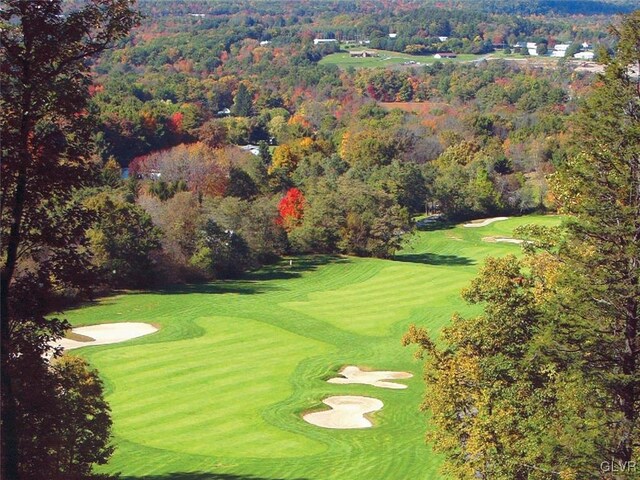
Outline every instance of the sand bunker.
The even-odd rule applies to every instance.
[[[385,371],[362,371],[358,366],[346,366],[339,373],[343,376],[329,379],[328,382],[338,384],[366,384],[384,388],[397,389],[406,389],[407,385],[391,382],[382,380],[397,379],[402,379],[411,378],[413,375],[407,372]]]
[[[330,410],[305,414],[302,418],[309,423],[323,428],[342,429],[348,429],[369,428],[374,425],[363,415],[383,409],[383,402],[375,398],[360,396],[331,396],[322,401],[332,409]]]
[[[56,342],[54,346],[62,347],[65,351],[88,346],[104,345],[122,342],[156,332],[158,329],[150,324],[144,323],[123,322],[123,323],[102,324],[83,327],[78,327],[71,330],[75,334],[84,337],[88,337],[89,341],[80,341],[67,338],[63,338]]]
[[[496,238],[495,240],[496,242],[509,243],[520,244],[524,243],[524,240],[520,239],[510,238]]]
[[[499,221],[506,220],[509,218],[507,217],[496,217],[492,218],[476,220],[475,220],[465,224],[462,226],[469,228],[474,228],[483,227],[495,222]]]
[[[494,243],[496,242],[501,243],[506,243],[521,244],[526,242],[525,240],[512,238],[494,237],[483,237],[483,239],[482,240],[487,242]]]

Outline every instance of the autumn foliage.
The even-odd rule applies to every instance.
[[[301,223],[304,213],[306,202],[304,195],[299,189],[294,187],[289,189],[278,205],[279,216],[277,222],[281,225],[288,231],[290,231]]]

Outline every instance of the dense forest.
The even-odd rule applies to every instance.
[[[565,35],[566,21],[521,20],[482,13],[426,7],[418,12],[432,23],[419,26],[410,9],[372,3],[371,10],[357,13],[349,2],[329,3],[320,14],[316,5],[282,3],[284,13],[275,16],[272,4],[175,4],[142,3],[155,20],[143,23],[122,47],[105,53],[96,64],[89,108],[100,125],[96,140],[98,162],[104,165],[102,177],[118,177],[118,166],[127,167],[130,177],[118,201],[125,202],[163,231],[159,255],[149,243],[146,258],[164,272],[159,278],[186,279],[235,274],[226,267],[204,268],[200,253],[213,247],[200,244],[198,231],[212,219],[221,231],[233,231],[241,240],[238,252],[229,252],[238,273],[286,252],[337,252],[388,257],[397,249],[412,215],[436,209],[451,219],[543,211],[552,205],[544,177],[565,159],[570,146],[566,132],[579,95],[589,87],[589,74],[574,71],[575,65],[565,62],[551,69],[496,60],[461,64],[443,63],[411,68],[345,70],[317,62],[338,48],[333,44],[313,45],[313,38],[367,36],[372,44],[393,50],[430,44],[436,34],[456,35],[446,42],[455,50],[482,53],[492,38]],[[104,251],[99,267],[107,271],[131,254],[114,243],[109,247],[94,245]],[[187,208],[193,223],[174,225],[170,213]],[[293,219],[283,202],[294,191],[301,199]],[[590,27],[570,33],[575,40],[597,40]],[[249,223],[266,222],[261,228],[248,228],[248,214],[259,205],[264,211]],[[404,25],[390,46],[388,32],[395,24]],[[131,276],[118,275],[120,281],[133,285]]]
[[[590,15],[613,14],[630,13],[636,6],[632,0],[611,0],[607,1],[593,0],[576,1],[568,0],[534,0],[530,1],[516,0],[466,0],[450,2],[439,2],[435,0],[432,2],[451,6],[455,5],[475,8],[494,13],[502,13],[518,15]]]
[[[110,420],[98,375],[83,360],[61,360],[51,368],[45,360],[50,343],[69,327],[64,320],[51,319],[51,313],[108,291],[234,278],[291,254],[336,254],[391,259],[414,229],[426,226],[420,216],[435,214],[440,224],[483,217],[560,211],[576,218],[562,231],[527,231],[526,259],[490,260],[464,298],[485,305],[485,315],[471,319],[455,318],[441,345],[417,327],[404,340],[419,344],[427,356],[427,380],[432,386],[423,405],[434,413],[430,438],[447,457],[446,470],[456,478],[584,478],[590,455],[599,449],[626,463],[637,457],[638,195],[638,84],[626,67],[638,63],[639,14],[611,17],[632,10],[634,1],[443,1],[439,2],[141,1],[135,6],[127,0],[44,2],[8,0],[2,8],[2,408],[3,474],[8,478],[89,478],[92,464],[108,461]],[[427,56],[439,52],[475,55],[472,61],[346,69],[320,61],[347,46]],[[550,65],[489,55],[522,41],[548,45],[591,45],[607,68],[600,76],[567,57]],[[607,436],[579,424],[604,417],[612,426]],[[556,432],[538,428],[547,414],[558,419]],[[458,386],[446,383],[451,374],[464,380]],[[526,408],[526,417],[513,416],[519,408]],[[58,452],[55,462],[43,453]],[[568,302],[582,307],[568,312]]]

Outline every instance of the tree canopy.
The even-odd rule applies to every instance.
[[[103,437],[96,445],[96,459],[72,459],[48,474],[30,469],[31,455],[46,457],[53,454],[40,435],[27,437],[25,423],[32,423],[34,418],[22,416],[31,406],[15,390],[25,375],[53,376],[52,371],[42,367],[49,340],[62,334],[64,323],[43,317],[54,307],[50,302],[55,293],[66,288],[81,288],[87,284],[88,258],[84,249],[84,233],[91,219],[87,212],[72,199],[73,191],[90,178],[92,146],[92,119],[87,109],[90,63],[91,59],[128,33],[139,17],[129,0],[88,1],[80,8],[65,10],[62,1],[7,0],[0,9],[2,61],[0,80],[2,86],[0,128],[2,139],[2,262],[0,303],[2,354],[2,478],[72,478],[85,472],[91,462],[107,460],[98,454]],[[65,441],[59,443],[59,453],[63,455],[74,446]],[[52,386],[60,383],[53,377]]]
[[[462,295],[470,302],[484,305],[484,314],[474,318],[454,317],[452,325],[444,330],[440,346],[427,331],[412,327],[404,341],[418,343],[426,358],[427,390],[424,407],[433,413],[434,430],[428,436],[446,457],[445,470],[457,478],[551,479],[618,478],[616,472],[633,473],[638,451],[638,421],[640,409],[639,327],[640,315],[640,82],[631,75],[628,66],[640,64],[640,11],[625,17],[616,34],[620,38],[617,55],[607,61],[606,70],[576,120],[573,154],[552,178],[552,189],[562,212],[569,216],[562,231],[526,227],[518,233],[526,240],[526,258],[488,259],[479,276]]]

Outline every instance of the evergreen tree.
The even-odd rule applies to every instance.
[[[246,117],[251,116],[252,112],[253,104],[252,106],[253,100],[251,94],[244,83],[240,83],[240,84],[234,98],[234,102],[231,110],[233,115],[242,117]]]
[[[638,424],[640,409],[640,350],[639,346],[640,310],[640,79],[630,76],[628,65],[640,65],[640,10],[624,18],[620,30],[613,30],[619,41],[616,58],[609,60],[599,87],[589,99],[579,119],[577,141],[580,152],[567,162],[553,181],[554,191],[564,212],[571,215],[568,225],[568,241],[561,253],[563,275],[553,304],[559,319],[558,349],[576,352],[568,357],[580,367],[585,381],[594,386],[589,405],[599,409],[602,428],[598,439],[604,459],[613,458],[621,464],[632,461],[639,437]]]

